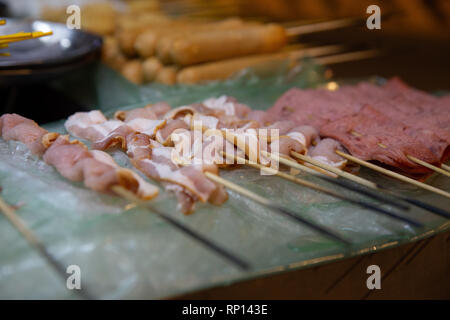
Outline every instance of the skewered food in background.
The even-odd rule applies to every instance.
[[[238,73],[239,71],[250,68],[260,76],[270,75],[283,66],[288,69],[295,67],[301,57],[336,53],[342,49],[340,46],[324,46],[315,48],[305,48],[294,50],[289,50],[268,54],[260,54],[241,57],[190,66],[182,69],[177,75],[177,83],[184,84],[196,84],[216,80],[225,80]]]

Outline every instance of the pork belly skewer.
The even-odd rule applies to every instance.
[[[186,131],[187,125],[179,120],[161,120],[138,118],[133,118],[140,112],[142,117],[149,109],[132,110],[124,114],[118,113],[117,117],[124,117],[129,122],[122,122],[116,129],[103,131],[99,130],[105,127],[115,127],[111,123],[115,124],[116,120],[107,121],[102,114],[102,123],[89,124],[86,118],[97,110],[89,113],[78,113],[70,117],[66,123],[67,130],[72,134],[94,142],[93,148],[104,150],[114,146],[118,146],[127,153],[133,166],[152,179],[164,182],[167,189],[176,193],[180,208],[185,214],[192,212],[194,204],[198,200],[215,204],[221,204],[228,198],[222,187],[216,185],[204,176],[203,170],[211,170],[217,173],[217,168],[213,165],[183,167],[176,164],[172,159],[172,148],[164,145],[159,142],[165,143],[172,131],[177,129]],[[158,139],[160,142],[153,140],[152,137]],[[154,117],[148,113],[147,117]],[[97,134],[90,134],[93,130]],[[75,124],[78,117],[79,123]]]
[[[93,145],[96,147],[104,148],[104,147],[120,141],[122,149],[129,150],[131,146],[131,152],[128,152],[132,162],[137,168],[147,174],[149,173],[145,168],[146,162],[151,161],[151,152],[148,147],[150,143],[159,144],[159,143],[151,140],[149,136],[144,134],[135,132],[128,126],[124,125],[118,129],[128,130],[128,133],[114,136],[114,131],[107,138]],[[320,226],[301,217],[300,217],[288,209],[282,207],[262,197],[218,176],[216,172],[209,170],[202,172],[206,177],[216,183],[231,189],[269,208],[275,212],[300,224],[305,225],[324,235],[333,239],[349,245],[349,242],[325,227]],[[136,141],[136,134],[141,139],[147,140],[145,143],[139,146],[148,149],[144,151],[144,156],[137,154],[140,152],[132,149],[138,147],[138,146],[130,144]],[[169,157],[164,160],[166,162],[170,162],[173,160]],[[152,135],[158,136],[158,132],[155,130]],[[158,152],[157,154],[158,158],[164,154]],[[190,170],[188,166],[183,168]],[[136,110],[132,110],[132,112],[139,112]],[[155,176],[150,174],[151,178]],[[176,119],[172,119],[170,120],[177,121]],[[168,151],[169,147],[165,147]],[[143,110],[139,110],[141,113]],[[177,113],[179,110],[175,110]]]
[[[35,155],[43,155],[44,160],[49,164],[54,166],[59,173],[66,178],[73,181],[84,181],[85,185],[95,191],[116,193],[120,195],[126,194],[140,201],[147,201],[155,197],[158,193],[159,189],[145,181],[141,177],[131,170],[119,167],[114,161],[110,155],[102,151],[96,150],[89,151],[85,145],[78,141],[69,141],[68,136],[60,136],[55,133],[49,133],[44,129],[40,127],[33,121],[15,114],[5,114],[0,119],[0,131],[4,140],[17,140],[26,144]],[[164,213],[157,211],[158,215],[164,220],[224,258],[242,269],[249,269],[249,264],[234,255],[201,235],[190,229]],[[101,113],[94,112],[86,114],[85,121],[94,125],[99,130],[95,130],[88,126],[79,129],[88,135],[93,137],[107,129],[113,127],[118,124],[101,124]]]
[[[0,119],[0,129],[2,138],[7,141],[12,140],[20,141],[26,145],[33,154],[41,156],[46,163],[52,166],[64,177],[72,181],[83,181],[87,188],[101,192],[109,192],[112,185],[120,185],[132,191],[139,197],[145,199],[151,199],[157,196],[159,189],[156,187],[146,182],[131,170],[119,167],[108,154],[101,152],[90,152],[84,144],[76,140],[70,141],[67,136],[62,136],[56,133],[50,133],[46,130],[40,127],[33,121],[15,114],[4,114]]]
[[[206,106],[202,104],[196,104],[173,109],[166,115],[172,119],[181,115],[196,114],[192,117],[203,121],[209,129],[220,128],[226,125],[235,127],[235,123],[242,125],[242,121],[245,125],[249,124],[248,120],[263,124],[267,123],[270,119],[264,111],[255,110],[251,111],[248,107],[240,104],[236,105],[232,103],[234,100],[224,96],[216,99],[209,99],[205,101]],[[268,127],[269,129],[276,128],[280,130],[280,134],[285,136],[285,138],[292,138],[299,142],[294,144],[286,139],[282,140],[281,150],[289,157],[289,148],[295,147],[299,147],[298,151],[304,150],[301,145],[309,146],[318,143],[318,133],[314,128],[306,126],[297,126],[289,121],[280,121]],[[409,207],[399,202],[370,191],[359,189],[352,185],[340,180],[328,179],[327,181],[339,186],[389,204],[406,211]],[[145,117],[146,108],[126,111],[130,116],[142,113]],[[124,119],[124,111],[118,111],[115,116]],[[246,150],[247,156],[257,156],[258,151],[254,151],[251,155],[248,152],[252,150]],[[318,173],[309,168],[305,167],[309,173]],[[246,116],[247,120],[239,120]],[[237,142],[231,139],[232,144]],[[322,173],[329,171],[318,171]],[[218,132],[223,135],[223,131]],[[333,165],[333,161],[328,161]],[[323,180],[327,177],[321,177]],[[375,185],[369,181],[366,182]],[[319,158],[323,159],[323,155]],[[318,169],[316,166],[312,168]]]

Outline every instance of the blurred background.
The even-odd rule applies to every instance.
[[[138,85],[150,85],[155,82],[164,85],[200,83],[211,80],[222,80],[230,76],[237,64],[241,68],[255,64],[254,60],[249,61],[245,48],[251,45],[246,40],[238,44],[244,50],[228,57],[225,49],[212,40],[210,47],[217,46],[213,51],[216,57],[194,60],[202,54],[202,48],[191,48],[191,61],[187,54],[178,59],[165,58],[163,44],[165,39],[180,39],[198,32],[214,38],[218,29],[230,30],[239,26],[266,26],[277,38],[275,25],[286,31],[287,37],[275,40],[250,58],[256,58],[267,70],[272,68],[271,62],[276,54],[276,59],[290,57],[307,48],[315,48],[327,46],[342,46],[346,51],[379,50],[377,56],[369,59],[357,59],[330,64],[328,75],[338,79],[364,79],[374,76],[388,77],[399,76],[413,86],[429,91],[450,90],[450,0],[273,0],[102,0],[94,1],[72,0],[0,0],[0,16],[20,17],[65,23],[68,16],[66,12],[67,6],[74,4],[81,6],[81,29],[100,35],[103,39],[102,62],[119,73],[131,82]],[[323,22],[336,21],[336,19],[352,19],[352,23],[329,28],[320,32],[301,32],[290,35],[290,31],[300,27]],[[370,30],[366,27],[367,7],[375,4],[381,8],[381,30]],[[46,100],[41,83],[27,88],[30,97],[35,90],[49,104],[56,103],[77,106],[77,101],[66,102],[56,91]],[[207,66],[206,75],[198,76],[198,67]],[[219,67],[210,63],[225,62]],[[93,86],[92,82],[86,81],[85,86]],[[155,36],[159,40],[155,46]],[[271,54],[268,62],[266,54]],[[234,61],[244,56],[244,60]],[[3,94],[4,99],[10,95]]]

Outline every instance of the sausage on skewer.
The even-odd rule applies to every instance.
[[[173,63],[184,66],[199,63],[225,59],[244,55],[268,53],[277,51],[285,45],[287,40],[285,29],[279,25],[275,24],[269,24],[265,25],[246,25],[239,28],[224,30],[216,30],[201,32],[180,38],[174,41],[170,45],[170,57]],[[162,53],[158,51],[158,57]]]
[[[136,38],[135,45],[136,50],[141,57],[146,57],[153,56],[156,52],[158,42],[162,41],[163,43],[162,48],[171,43],[177,38],[187,36],[193,33],[214,30],[225,30],[240,27],[245,23],[240,19],[233,18],[217,22],[207,23],[199,23],[191,22],[187,23],[184,21],[175,21],[169,26],[165,26],[152,28],[148,28],[145,32],[143,32]],[[162,52],[168,52],[161,49],[161,57],[169,62],[169,58],[170,52],[164,55]]]

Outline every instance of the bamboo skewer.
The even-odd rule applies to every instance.
[[[281,157],[277,157],[264,151],[260,151],[265,155],[288,166],[301,170],[314,175],[323,180],[361,194],[397,207],[401,209],[408,209],[402,204],[398,200],[404,201],[428,211],[446,218],[450,220],[450,212],[441,208],[432,205],[413,198],[405,197],[394,193],[386,188],[379,185],[375,188],[368,188],[367,186],[361,185],[357,186],[349,184],[345,181],[328,177],[310,168],[293,161]],[[376,190],[384,193],[378,193],[371,190]],[[385,196],[386,193],[389,197]]]
[[[328,65],[340,63],[344,62],[361,60],[369,58],[373,58],[378,56],[382,53],[381,52],[380,50],[361,50],[363,51],[358,51],[347,53],[328,56],[325,57],[315,58],[315,61],[320,64],[324,65]]]
[[[444,165],[446,164],[441,164],[441,168],[446,169],[444,170],[450,171],[450,166]]]
[[[450,177],[450,172],[442,169],[436,166],[430,164],[415,157],[408,155],[407,154],[407,158],[412,161],[425,167],[434,171],[445,175],[449,177]]]
[[[58,274],[65,282],[67,278],[66,268],[49,252],[45,246],[33,232],[28,228],[24,222],[16,213],[15,209],[13,208],[4,201],[2,197],[0,197],[0,209],[11,224],[25,239],[29,244],[33,248],[37,251]],[[87,290],[85,287],[81,290],[76,290],[76,292],[86,299],[94,299]]]
[[[292,37],[304,34],[308,34],[325,31],[337,29],[356,25],[361,23],[361,19],[349,18],[340,19],[322,22],[310,24],[301,25],[293,27],[286,28],[286,33],[288,37]]]
[[[426,190],[430,191],[448,198],[450,198],[450,193],[435,187],[426,184],[415,180],[397,173],[383,168],[381,167],[348,154],[337,150],[335,152],[339,155],[347,159],[369,168],[407,183],[409,183]]]
[[[371,198],[375,200],[389,204],[403,210],[409,210],[409,207],[399,202],[367,189],[362,189],[353,185],[349,184],[345,181],[329,177],[311,168],[293,161],[286,159],[282,157],[278,157],[265,151],[261,151],[263,155],[290,167],[300,170],[318,177],[320,179],[325,181],[339,186],[344,188]]]
[[[203,173],[211,180],[224,186],[227,188],[247,197],[260,204],[267,207],[277,213],[283,216],[287,217],[296,222],[305,225],[318,232],[328,237],[338,241],[346,245],[352,245],[349,241],[336,234],[332,231],[326,228],[316,224],[300,216],[285,208],[274,203],[270,200],[248,190],[240,186],[209,172]]]
[[[222,152],[227,158],[235,160],[239,160],[244,162],[248,165],[256,169],[259,169],[278,176],[287,180],[323,193],[342,200],[347,201],[354,204],[367,209],[386,215],[390,217],[407,223],[412,225],[416,227],[423,227],[423,225],[416,221],[409,218],[404,217],[397,214],[384,209],[356,199],[339,194],[331,190],[327,189],[315,184],[305,180],[298,178],[294,176],[269,167],[266,167],[262,165],[249,160],[247,160],[238,156],[232,156],[228,155],[224,152]]]
[[[312,164],[316,166],[329,171],[341,177],[369,187],[370,188],[377,188],[376,184],[372,182],[344,171],[340,169],[336,168],[324,163],[307,156],[305,156],[294,151],[291,151],[291,155],[296,158],[301,160]]]
[[[158,210],[150,205],[146,202],[139,199],[132,193],[124,188],[120,186],[113,186],[112,189],[114,192],[126,199],[132,203],[140,206],[151,211],[156,214],[162,219],[180,231],[184,233],[197,241],[223,258],[232,263],[241,269],[245,270],[249,270],[251,267],[249,263],[236,256],[220,246],[188,227],[181,223],[176,219]]]

